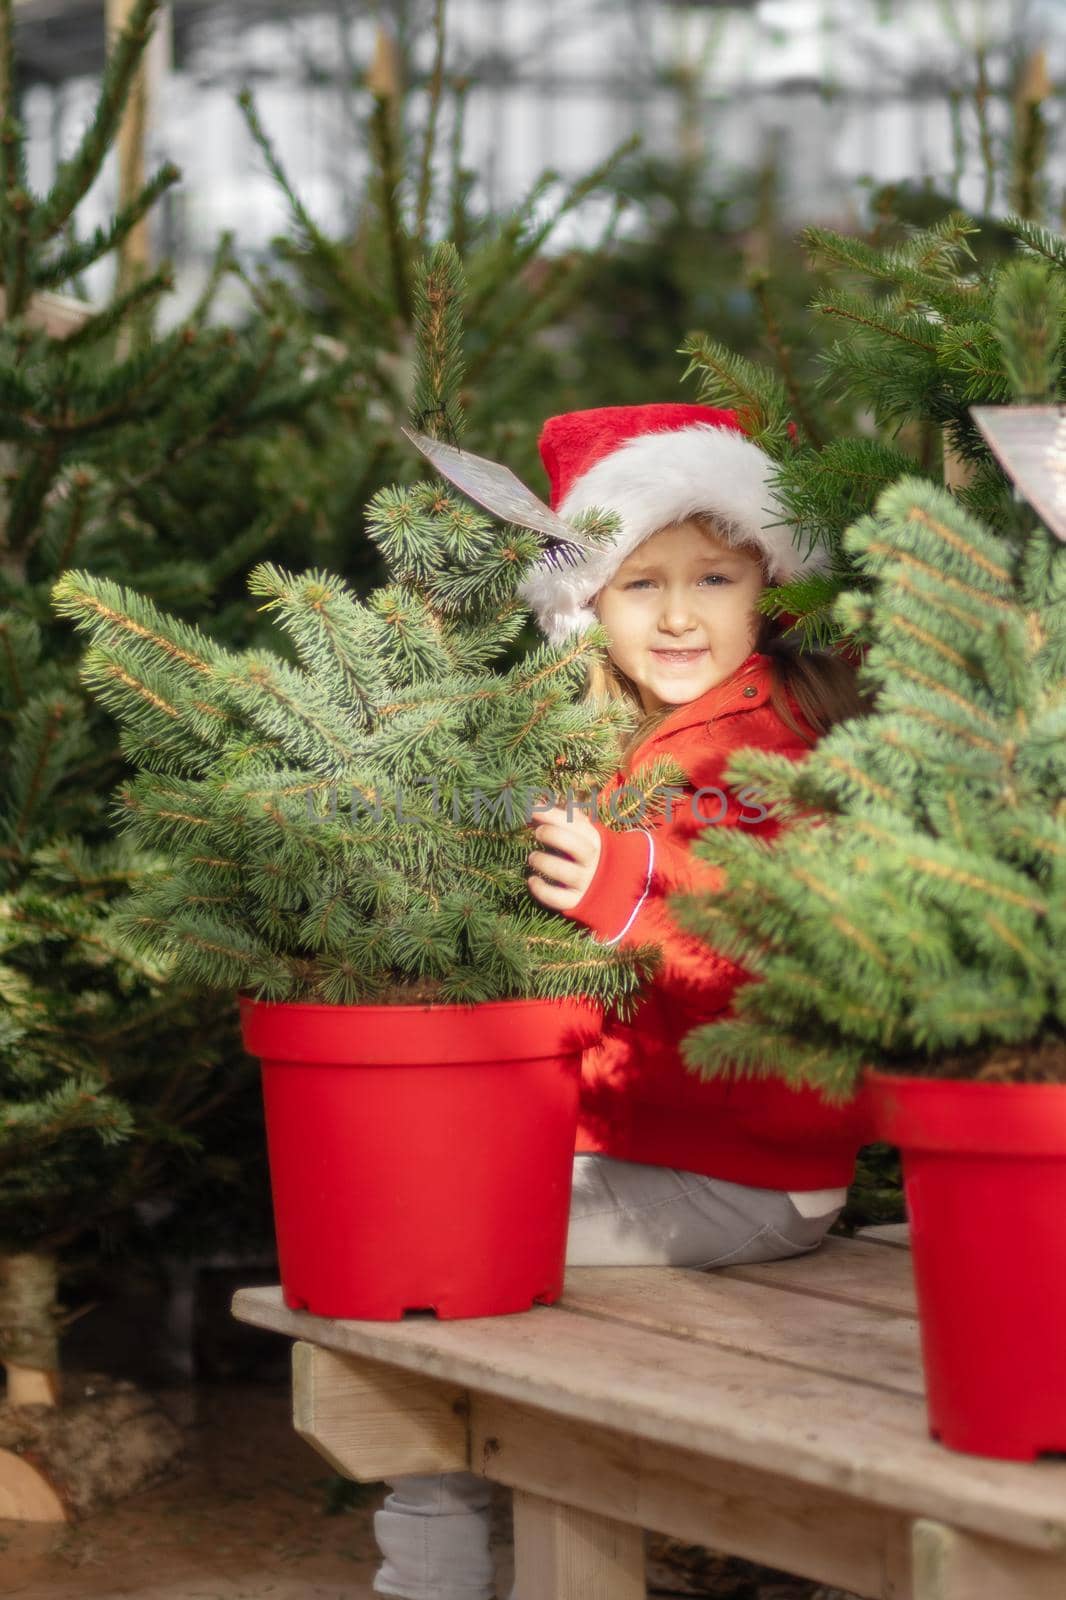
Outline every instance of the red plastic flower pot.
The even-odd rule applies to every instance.
[[[900,1147],[911,1236],[931,1434],[958,1451],[1006,1459],[1030,1460],[1044,1452],[1066,1452],[1066,1085],[978,1083],[867,1073],[878,1137]]]
[[[575,1141],[581,1053],[602,1031],[601,1012],[582,1001],[509,1000],[473,1006],[340,1006],[240,1000],[245,1049],[261,1059],[272,1192],[284,1298],[288,1305],[331,1317],[395,1320],[412,1310],[431,1310],[443,1319],[504,1314],[555,1301],[561,1293]]]

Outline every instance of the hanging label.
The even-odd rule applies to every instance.
[[[560,545],[573,552],[575,559],[583,559],[587,553],[574,529],[543,502],[506,466],[455,447],[424,434],[404,427],[402,432],[432,464],[436,469],[470,499],[502,520],[545,536],[555,545]]]
[[[1066,406],[1043,406],[979,406],[970,408],[970,414],[996,458],[1023,497],[1034,507],[1049,530],[1066,542]]]

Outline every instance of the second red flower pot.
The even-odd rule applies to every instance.
[[[869,1072],[867,1078],[879,1137],[900,1147],[919,1312],[930,1430],[944,1444],[961,1452],[1028,1461],[1045,1452],[1066,1452],[1066,1085],[977,1082],[905,1077]]]
[[[241,999],[244,1047],[261,1059],[273,1204],[285,1303],[331,1317],[395,1320],[410,1311],[433,1311],[442,1319],[517,1312],[561,1294],[576,1129],[580,1055],[602,1030],[601,1013],[582,1001],[517,1000],[473,1006],[340,1006],[270,1003]]]

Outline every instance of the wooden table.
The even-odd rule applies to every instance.
[[[233,1311],[241,1319],[294,1337],[294,1425],[339,1471],[364,1482],[409,1472],[471,1469],[514,1489],[517,1600],[642,1600],[644,1528],[885,1600],[1066,1600],[1066,1463],[1048,1461],[1019,1465],[954,1454],[927,1437],[909,1255],[894,1229],[873,1238],[829,1240],[812,1256],[706,1274],[674,1269],[573,1269],[562,1304],[518,1316],[447,1322],[419,1315],[394,1324],[334,1321],[287,1310],[276,1288],[240,1290]]]

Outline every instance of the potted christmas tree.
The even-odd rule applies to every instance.
[[[262,1059],[280,1263],[287,1301],[323,1314],[394,1319],[413,1307],[453,1316],[515,1311],[559,1295],[575,1128],[578,1054],[598,1034],[601,1005],[622,1003],[638,983],[638,964],[535,905],[526,893],[523,834],[534,805],[563,791],[595,789],[613,770],[622,715],[613,703],[575,704],[596,634],[562,649],[543,648],[505,672],[489,668],[524,621],[514,586],[542,546],[533,534],[491,521],[433,483],[381,492],[370,506],[370,527],[390,580],[361,603],[338,577],[257,566],[248,585],[285,634],[295,662],[267,651],[232,652],[111,581],[69,572],[55,588],[57,607],[90,637],[84,680],[123,725],[125,751],[141,772],[120,791],[120,809],[136,842],[168,858],[166,879],[139,890],[116,920],[122,936],[172,962],[177,980],[241,991],[245,1045]],[[438,249],[420,284],[425,350],[418,413],[454,431],[459,269],[453,250]]]
[[[302,297],[293,292],[291,250],[283,276],[246,269],[224,239],[202,298],[176,326],[151,331],[174,286],[170,267],[116,274],[115,292],[79,301],[81,277],[125,249],[153,202],[181,179],[169,162],[102,229],[80,232],[77,206],[113,153],[126,96],[135,82],[160,0],[139,0],[114,38],[94,114],[43,194],[32,192],[17,94],[8,97],[9,183],[0,189],[0,226],[20,244],[0,270],[0,415],[6,479],[0,522],[0,902],[0,1365],[8,1404],[22,1409],[60,1394],[61,1339],[72,1291],[95,1301],[131,1248],[187,1258],[259,1236],[261,1172],[245,1155],[258,1087],[225,996],[180,992],[166,965],[134,950],[109,919],[110,905],[157,862],[109,826],[106,798],[126,768],[115,726],[77,681],[77,639],[49,608],[51,585],[71,565],[125,582],[179,616],[207,619],[213,637],[239,647],[266,627],[242,584],[247,568],[270,552],[285,565],[322,564],[359,580],[375,548],[352,532],[372,491],[417,465],[398,428],[410,409],[414,265],[431,235],[402,202],[427,172],[433,229],[439,233],[457,172],[442,173],[431,129],[404,142],[401,88],[389,80],[373,83],[369,174],[349,196],[362,254],[320,234],[290,191],[297,254],[308,264]],[[474,440],[508,457],[509,398],[532,370],[514,359],[518,336],[559,311],[511,291],[548,232],[600,179],[593,173],[544,211],[542,184],[521,218],[473,217],[458,196],[451,217],[480,290],[471,352],[482,362]],[[0,0],[0,60],[17,88],[15,8]],[[545,348],[532,387],[558,394],[560,382]],[[268,161],[274,159],[250,104],[247,115]],[[224,1185],[225,1236],[219,1238],[219,1184]],[[225,302],[241,326],[221,325]]]
[[[879,1117],[879,1135],[901,1146],[933,1433],[953,1448],[1013,1459],[1066,1449],[1066,991],[1063,946],[1066,929],[1066,549],[1020,500],[994,533],[944,490],[911,478],[894,485],[843,538],[861,583],[836,602],[836,621],[867,645],[863,677],[877,697],[871,716],[835,728],[799,768],[748,752],[733,762],[729,781],[755,783],[776,807],[797,820],[768,857],[756,842],[708,829],[697,849],[728,870],[731,892],[712,901],[693,896],[679,907],[684,922],[759,978],[737,996],[735,1019],[690,1035],[686,1054],[695,1071],[771,1072],[843,1097],[865,1076]],[[1028,398],[1061,394],[1062,276],[1024,259],[998,275],[994,328],[1014,391]]]

